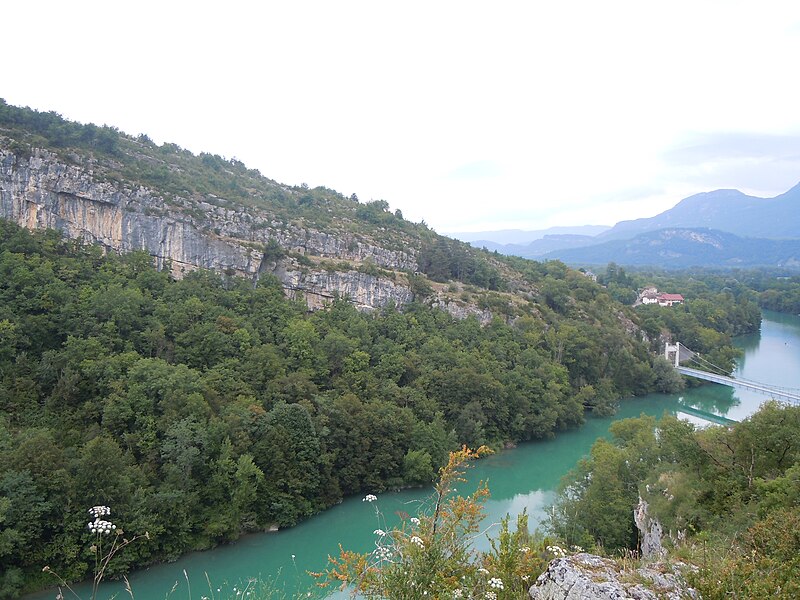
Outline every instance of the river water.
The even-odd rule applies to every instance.
[[[370,504],[359,498],[348,498],[338,505],[293,528],[273,533],[248,535],[236,543],[208,551],[192,553],[173,563],[156,566],[131,574],[130,581],[136,600],[160,600],[165,598],[198,599],[204,596],[220,598],[236,598],[236,592],[246,588],[248,578],[259,577],[288,592],[314,584],[306,572],[324,569],[328,555],[337,555],[340,542],[346,549],[368,551],[374,542],[373,529],[387,529],[399,521],[398,512],[413,515],[422,508],[430,494],[430,488],[380,494],[377,502]],[[528,512],[532,529],[543,519],[544,509],[552,500],[560,480],[585,455],[598,437],[608,435],[608,427],[614,420],[646,414],[660,416],[666,411],[703,426],[719,418],[741,420],[754,412],[768,397],[755,392],[710,384],[675,395],[656,394],[623,401],[617,415],[609,418],[589,417],[581,429],[557,433],[556,439],[527,443],[475,463],[461,492],[470,493],[482,479],[488,482],[492,495],[486,504],[487,528],[508,513],[513,517],[524,509]],[[737,338],[737,345],[745,351],[734,376],[783,387],[800,388],[800,317],[765,311],[760,333]],[[119,598],[127,597],[121,586],[111,583],[104,587],[100,597],[105,598],[116,592]],[[54,591],[29,596],[28,600],[53,599]],[[476,543],[481,550],[489,547],[484,535]],[[87,598],[86,587],[77,586],[80,595]]]

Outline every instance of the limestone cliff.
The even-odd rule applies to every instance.
[[[101,245],[109,251],[122,252],[142,250],[154,257],[160,267],[169,266],[176,276],[193,269],[204,268],[231,272],[257,280],[266,273],[272,273],[280,279],[289,295],[303,294],[312,309],[337,296],[348,299],[363,309],[382,307],[393,301],[399,307],[414,299],[410,288],[402,276],[390,277],[396,271],[417,271],[416,255],[414,249],[394,250],[386,249],[346,232],[335,235],[296,224],[277,221],[264,211],[243,207],[235,209],[223,206],[217,197],[200,198],[163,195],[155,190],[109,179],[103,169],[91,159],[74,155],[67,161],[51,152],[37,149],[25,155],[0,147],[0,216],[30,229],[56,228],[69,237]],[[279,261],[265,257],[264,252],[269,240],[275,240],[286,253]],[[376,276],[357,270],[364,262],[379,268]],[[326,259],[339,261],[337,268],[319,264]]]

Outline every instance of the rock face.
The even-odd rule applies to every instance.
[[[433,306],[447,312],[457,319],[463,320],[473,315],[483,325],[489,324],[493,317],[493,313],[485,309],[481,309],[476,306],[469,304],[463,305],[453,302],[449,302],[441,299],[433,302]]]
[[[407,286],[398,284],[391,280],[358,272],[312,271],[305,273],[295,270],[287,270],[280,267],[274,272],[282,282],[287,295],[295,300],[302,293],[308,306],[313,310],[323,307],[337,296],[347,299],[361,310],[370,310],[388,305],[392,301],[399,307],[413,301],[413,294]]]
[[[660,522],[656,519],[652,518],[648,513],[648,503],[640,497],[639,502],[634,512],[634,521],[639,531],[640,543],[642,556],[646,559],[658,559],[662,558],[666,555],[666,551],[663,547],[661,542],[663,535],[663,529]]]
[[[553,560],[547,569],[530,589],[529,594],[532,600],[616,600],[699,599],[700,595],[686,584],[682,577],[664,564],[658,563],[632,570],[623,570],[615,561],[584,553]]]
[[[233,272],[256,280],[265,273],[277,275],[290,297],[302,293],[312,309],[337,296],[348,299],[361,309],[379,308],[390,303],[401,306],[413,299],[413,294],[403,278],[393,279],[359,272],[356,267],[364,261],[388,271],[417,271],[415,251],[389,250],[370,243],[350,233],[335,235],[273,220],[269,214],[252,209],[235,210],[214,204],[215,199],[166,197],[153,190],[103,180],[90,161],[76,158],[76,164],[68,164],[49,151],[35,150],[30,157],[21,156],[0,147],[0,216],[30,229],[52,228],[61,230],[66,236],[101,245],[110,251],[123,252],[142,250],[153,256],[159,267],[169,266],[175,276],[199,268]],[[313,260],[301,266],[292,255],[349,262],[353,269],[332,271],[318,267]],[[264,250],[269,240],[274,240],[290,255],[277,262],[265,259]]]

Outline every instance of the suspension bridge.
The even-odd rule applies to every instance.
[[[665,351],[665,356],[673,365],[678,372],[684,375],[732,387],[737,387],[762,393],[775,399],[796,405],[800,405],[800,389],[775,386],[763,383],[731,377],[722,369],[678,342],[674,344],[666,344]],[[682,366],[682,363],[688,363],[693,366]]]

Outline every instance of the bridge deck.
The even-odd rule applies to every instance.
[[[740,380],[695,369],[680,366],[676,368],[681,374],[733,387],[740,387],[756,391],[773,397],[778,400],[783,400],[800,406],[800,395],[796,392],[770,387],[756,382],[752,382],[745,380]]]

